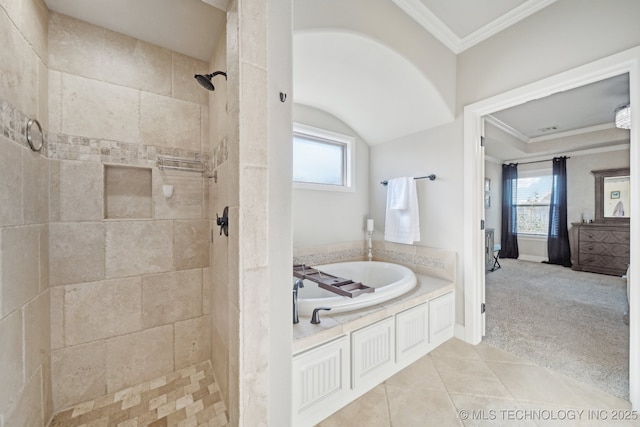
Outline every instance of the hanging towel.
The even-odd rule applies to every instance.
[[[411,178],[404,177],[402,178],[396,178],[391,180],[387,185],[388,209],[399,210],[407,209],[409,203],[411,184],[414,180]],[[393,184],[390,182],[393,181]]]
[[[389,179],[387,187],[387,197],[385,221],[385,240],[399,243],[410,244],[420,240],[419,214],[417,194],[415,181],[413,177],[402,177],[400,178]],[[395,208],[395,206],[402,206],[402,199],[406,199],[406,203],[404,208]]]

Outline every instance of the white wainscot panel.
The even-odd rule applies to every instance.
[[[454,293],[451,292],[429,301],[429,336],[430,348],[432,349],[453,337],[455,320],[454,305]]]
[[[394,318],[391,317],[359,330],[352,333],[352,385],[353,389],[376,385],[386,379],[393,368],[394,362],[394,353],[395,335]]]
[[[314,425],[344,405],[344,401],[349,390],[349,340],[347,335],[294,356],[293,361],[293,426],[310,426]]]
[[[404,367],[424,356],[429,349],[429,326],[428,303],[424,303],[417,306],[399,313],[396,316],[396,361],[400,368]]]

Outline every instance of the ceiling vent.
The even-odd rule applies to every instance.
[[[561,128],[557,125],[552,125],[554,126],[550,126],[538,129],[538,131],[542,133],[546,133],[556,131],[557,131]]]

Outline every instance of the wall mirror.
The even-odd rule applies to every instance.
[[[591,171],[595,178],[595,221],[618,222],[629,222],[630,216],[630,168],[619,168],[617,169],[597,170]]]

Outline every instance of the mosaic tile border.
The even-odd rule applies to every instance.
[[[136,166],[155,167],[159,155],[164,155],[192,160],[202,160],[206,167],[209,163],[209,154],[204,152],[157,146],[148,144],[131,143],[61,134],[50,133],[45,130],[43,148],[39,154],[52,159],[65,160],[74,160],[105,163],[124,164]],[[12,141],[29,148],[26,136],[26,127],[29,117],[16,108],[8,101],[0,98],[0,133]],[[215,156],[213,164],[219,165],[228,159],[227,139],[223,139],[215,150]],[[186,167],[198,169],[200,165],[187,165]]]
[[[10,140],[26,148],[30,148],[27,141],[26,132],[26,125],[30,118],[26,115],[17,109],[10,103],[4,99],[0,99],[0,133]],[[44,156],[46,156],[48,149],[48,135],[46,131],[44,131],[43,149],[39,153]]]
[[[442,258],[386,249],[378,247],[375,243],[372,252],[374,260],[392,262],[417,268],[424,267],[443,272],[447,272],[447,264]],[[293,257],[293,264],[305,264],[310,266],[341,262],[363,260],[367,260],[367,249],[328,250],[326,252],[319,248],[317,252]],[[412,246],[413,249],[417,248]]]
[[[128,143],[101,139],[81,137],[59,134],[50,134],[49,139],[49,149],[48,154],[50,158],[62,160],[75,160],[122,164],[151,167],[156,166],[158,156],[163,155],[193,160],[201,160],[208,163],[209,158],[208,154],[203,152],[135,143]],[[187,166],[197,170],[199,165]]]
[[[305,264],[310,266],[317,265],[321,265],[339,262],[366,260],[366,255],[364,251],[360,249],[349,249],[345,250],[340,250],[323,253],[319,253],[301,256],[293,256],[293,264]]]

